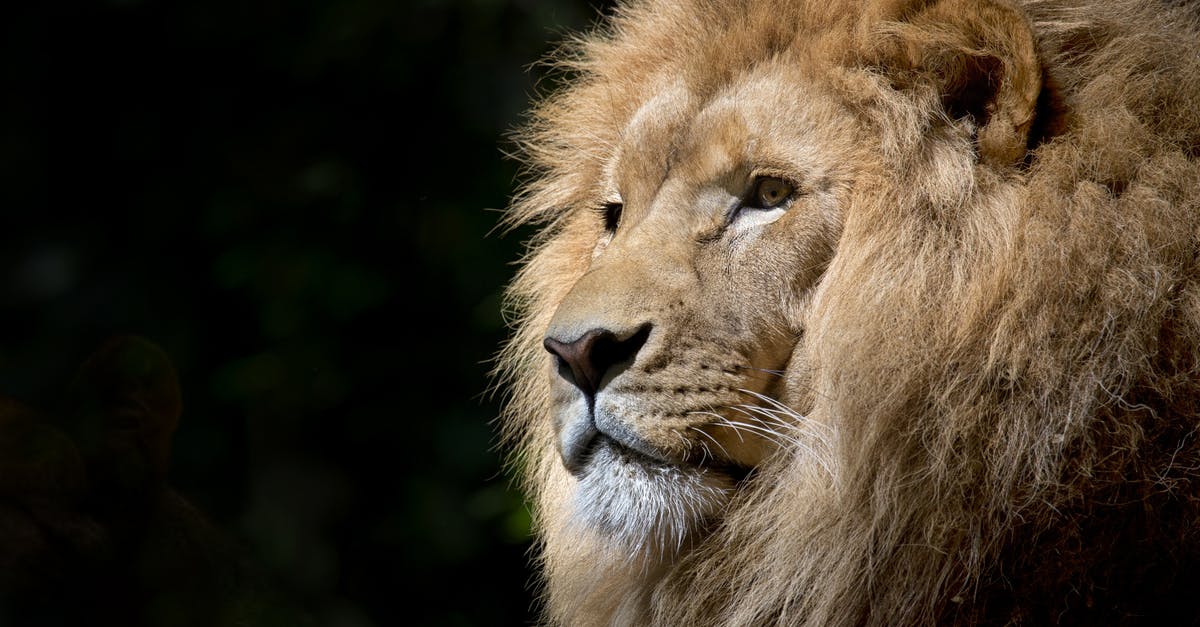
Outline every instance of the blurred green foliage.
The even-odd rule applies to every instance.
[[[512,625],[529,621],[528,512],[501,472],[492,424],[498,403],[486,394],[491,358],[505,335],[499,304],[525,234],[492,234],[514,185],[518,164],[502,157],[506,132],[518,124],[540,74],[533,64],[570,30],[586,28],[606,7],[584,0],[359,0],[175,2],[123,0],[82,4],[35,3],[13,10],[1,26],[5,50],[0,63],[7,98],[0,100],[0,394],[51,405],[80,360],[105,338],[118,333],[139,333],[161,344],[179,367],[186,405],[172,460],[172,482],[239,543],[288,602],[321,625]]]

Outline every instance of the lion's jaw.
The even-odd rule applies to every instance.
[[[668,561],[722,513],[743,478],[785,443],[794,440],[806,406],[805,360],[801,351],[808,302],[834,249],[848,174],[838,170],[838,147],[849,145],[851,123],[828,124],[847,117],[814,88],[763,80],[757,73],[704,100],[678,87],[646,102],[630,120],[610,164],[606,192],[595,201],[598,208],[618,197],[622,205],[619,224],[598,214],[573,227],[591,232],[589,265],[560,302],[546,333],[554,431],[563,466],[574,478],[568,514],[572,522],[599,533],[619,552],[653,561]],[[775,207],[746,207],[746,197],[764,177],[778,177],[792,187],[792,196]],[[795,115],[779,116],[780,108],[794,108]]]

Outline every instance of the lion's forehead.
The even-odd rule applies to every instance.
[[[679,82],[643,102],[627,120],[611,125],[619,130],[612,139],[614,149],[602,168],[601,195],[636,206],[650,202],[668,180],[697,185],[726,183],[730,179],[743,180],[757,168],[766,166],[788,171],[794,178],[825,179],[858,145],[853,121],[824,86],[817,83],[807,84],[788,76],[777,62],[768,69],[749,71],[724,89],[705,98]]]

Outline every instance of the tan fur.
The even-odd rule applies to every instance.
[[[516,332],[502,355],[501,380],[510,393],[503,434],[533,502],[546,622],[557,624],[753,625],[1078,624],[1196,622],[1200,617],[1200,444],[1200,33],[1195,14],[1160,2],[1007,0],[628,0],[611,19],[561,54],[566,87],[540,103],[519,138],[531,174],[508,215],[510,224],[541,224],[510,293]],[[585,397],[542,344],[546,336],[568,342],[597,327],[628,337],[643,325],[650,331],[637,355],[610,368],[589,415]],[[654,458],[600,448],[569,473],[559,451],[585,418]],[[782,213],[731,209],[760,176],[791,180],[798,192]],[[605,232],[604,207],[618,199],[625,206],[615,232]]]

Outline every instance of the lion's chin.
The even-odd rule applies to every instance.
[[[654,559],[669,559],[723,510],[730,499],[736,483],[734,478],[719,469],[663,463],[631,450],[606,437],[601,437],[579,479],[573,501],[573,520],[612,541],[614,549],[625,552],[631,559],[650,556]]]

